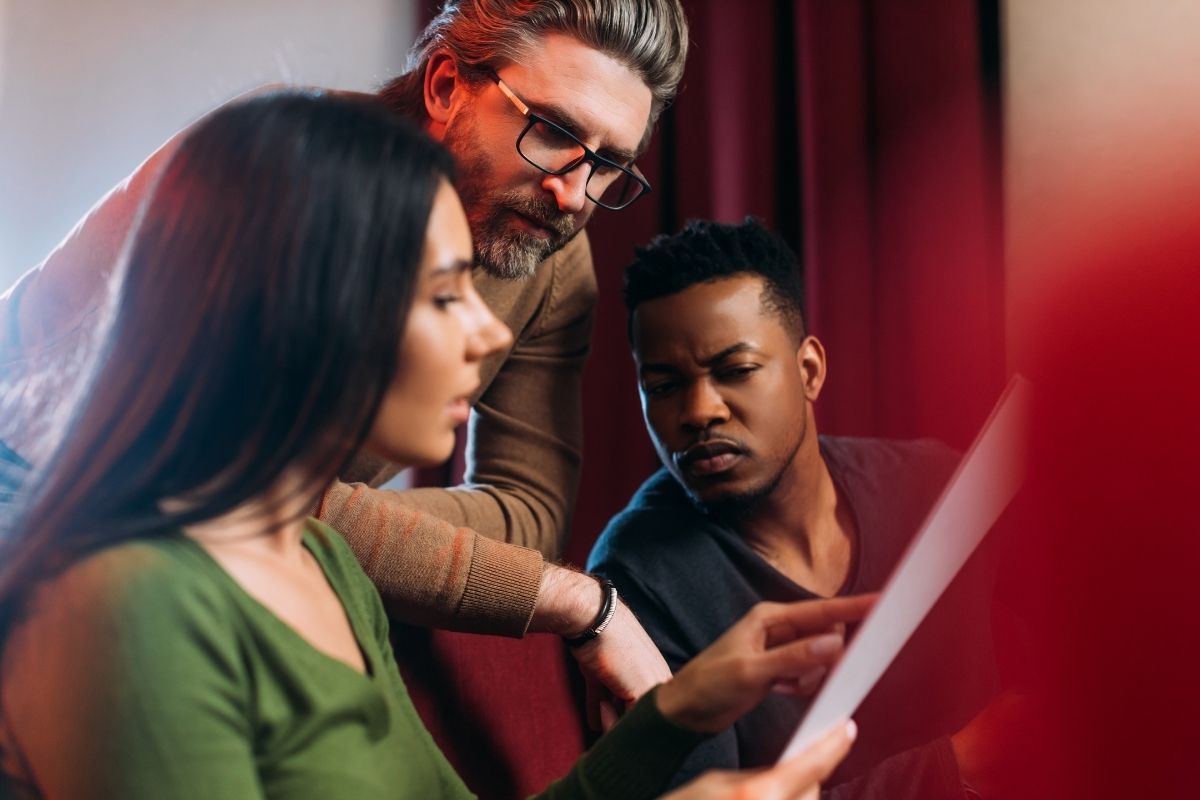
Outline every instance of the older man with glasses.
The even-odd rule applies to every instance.
[[[560,125],[532,111],[497,75],[495,80],[498,87],[528,121],[516,142],[517,150],[525,160],[547,174],[555,176],[566,175],[585,163],[590,166],[585,187],[585,196],[600,207],[612,210],[620,210],[630,205],[643,194],[650,191],[650,185],[633,162],[634,153],[612,153],[609,159],[589,149],[575,134]]]
[[[448,0],[414,45],[407,72],[380,90],[383,101],[420,123],[454,155],[459,169],[458,186],[476,243],[478,289],[515,335],[512,349],[487,363],[471,415],[466,487],[395,492],[375,489],[396,471],[384,462],[356,462],[327,492],[316,513],[344,534],[393,610],[405,621],[517,636],[529,630],[563,634],[587,672],[629,701],[670,675],[665,663],[630,612],[596,579],[547,563],[558,554],[573,510],[581,460],[581,381],[591,333],[596,284],[588,241],[580,235],[596,207],[621,210],[650,189],[632,162],[646,145],[658,115],[677,90],[686,56],[688,27],[678,0]],[[101,201],[52,254],[0,298],[0,385],[6,418],[15,422],[0,432],[17,465],[36,464],[54,433],[53,405],[75,371],[71,343],[85,338],[140,200],[180,137],[176,137]]]

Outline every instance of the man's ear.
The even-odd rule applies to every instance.
[[[815,402],[819,396],[826,376],[826,354],[823,346],[816,337],[809,335],[801,342],[796,355],[798,367],[802,377],[806,399],[811,402]]]
[[[449,50],[439,49],[432,53],[426,64],[424,76],[423,93],[425,108],[429,121],[429,131],[435,138],[440,140],[447,124],[453,114],[458,93],[465,89],[456,60]]]

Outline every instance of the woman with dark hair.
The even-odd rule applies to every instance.
[[[470,284],[471,243],[465,215],[448,180],[453,166],[440,147],[369,99],[286,91],[226,106],[193,128],[167,166],[129,240],[84,388],[71,404],[65,435],[51,458],[29,478],[21,510],[0,548],[0,629],[5,640],[0,676],[0,796],[55,798],[470,797],[416,716],[391,654],[382,602],[339,534],[306,517],[327,482],[362,446],[401,464],[427,464],[448,458],[484,358],[511,340]],[[863,614],[862,601],[763,607],[636,705],[546,796],[630,798],[657,794],[689,748],[757,703],[772,687],[805,688],[826,661],[803,638]],[[756,776],[711,775],[682,790],[682,797],[720,796],[752,786],[790,792],[810,789],[844,754],[853,732],[838,729],[809,755]]]

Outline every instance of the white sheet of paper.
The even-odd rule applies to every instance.
[[[1029,382],[1018,374],[1011,380],[986,423],[945,488],[883,590],[876,605],[862,623],[840,662],[831,672],[783,754],[781,761],[803,750],[838,723],[850,718],[1016,493],[1024,477],[1026,433],[1031,391]]]

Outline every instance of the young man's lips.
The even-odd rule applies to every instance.
[[[727,471],[733,468],[743,457],[742,453],[726,452],[715,456],[695,458],[690,460],[686,463],[685,470],[694,477],[710,477]]]
[[[716,475],[733,468],[745,455],[741,448],[730,442],[711,442],[692,446],[676,457],[681,467],[686,473],[696,477],[704,477]]]

